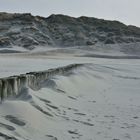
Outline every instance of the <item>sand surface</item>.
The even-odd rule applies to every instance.
[[[47,85],[38,91],[28,90],[30,91],[17,98],[11,100],[7,100],[0,105],[0,140],[10,140],[8,139],[17,140],[139,140],[140,138],[140,60],[136,59],[114,59],[92,58],[83,57],[63,56],[28,56],[0,55],[0,77],[4,77],[34,71],[44,70],[75,63],[84,63],[84,66],[74,70],[70,75],[56,75],[50,79]]]

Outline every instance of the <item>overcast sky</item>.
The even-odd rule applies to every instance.
[[[38,15],[47,17],[51,14],[63,14],[77,17],[80,16],[86,16],[95,17],[113,20],[118,20],[123,22],[127,24],[131,24],[136,25],[140,27],[140,0],[0,0],[0,11],[3,12],[12,12],[16,13],[21,12],[19,13],[29,12],[33,14],[34,15]]]

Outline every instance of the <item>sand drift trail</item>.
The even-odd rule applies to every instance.
[[[14,94],[14,98],[10,95],[0,106],[0,140],[71,140],[140,140],[140,86],[139,88],[140,80],[140,65],[139,60],[105,60],[101,61],[98,59],[93,59],[93,63],[81,65],[74,64],[59,68],[57,68],[57,72],[53,70],[49,70],[54,72],[51,76],[47,77],[43,76],[39,72],[38,76],[34,73],[29,73],[24,77],[28,77],[26,83],[26,89],[22,90],[22,92],[16,92],[19,94]],[[31,81],[27,75],[34,75],[36,78]],[[6,96],[10,90],[4,90]]]

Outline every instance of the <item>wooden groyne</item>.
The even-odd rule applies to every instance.
[[[55,69],[51,69],[44,71],[34,72],[30,72],[28,73],[15,76],[11,76],[6,78],[1,78],[0,81],[0,100],[2,101],[7,98],[10,97],[15,97],[19,94],[24,94],[25,89],[31,88],[31,89],[35,90],[39,90],[41,87],[41,83],[46,80],[52,77],[53,76],[58,75],[62,75],[67,73],[80,66],[82,66],[82,64],[73,64],[66,66],[57,68]]]

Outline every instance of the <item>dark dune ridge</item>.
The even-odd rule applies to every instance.
[[[52,15],[46,18],[38,16],[34,16],[29,13],[21,14],[16,13],[14,14],[8,13],[4,13],[0,12],[0,48],[7,48],[11,47],[16,46],[22,47],[28,50],[31,50],[38,46],[52,46],[63,47],[86,46],[101,46],[105,49],[110,45],[117,44],[120,48],[120,52],[131,53],[136,53],[140,52],[140,28],[133,26],[128,26],[118,21],[112,21],[83,16],[76,18],[64,15]],[[114,50],[117,46],[113,46]]]

